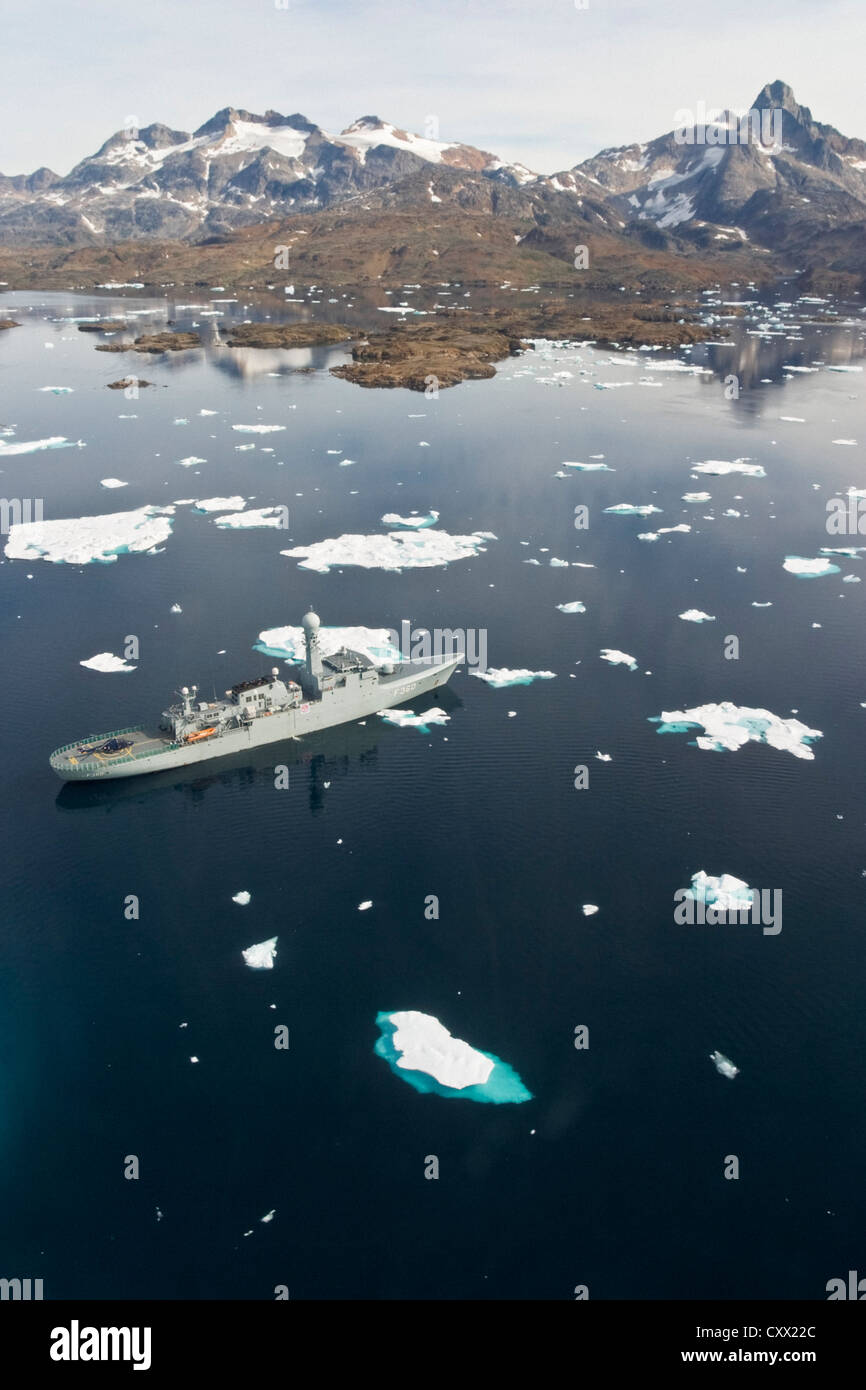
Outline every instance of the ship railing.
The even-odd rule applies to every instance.
[[[51,755],[52,760],[74,751],[94,740],[105,742],[124,734],[138,732],[143,730],[143,725],[130,726],[106,733],[90,735],[58,748]],[[112,761],[116,763],[135,760],[140,758],[153,756],[153,750],[138,753],[127,751],[120,756],[115,756]],[[94,760],[83,761],[79,760],[77,764],[78,768],[97,768],[105,765]],[[162,751],[171,751],[181,747],[180,743],[173,741],[167,744]]]

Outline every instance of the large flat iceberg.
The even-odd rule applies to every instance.
[[[395,726],[400,727],[414,728],[422,733],[428,733],[431,724],[442,725],[450,721],[450,716],[440,708],[434,707],[419,715],[415,715],[412,710],[390,709],[377,712],[379,718]]]
[[[365,655],[377,666],[400,662],[404,659],[398,647],[393,641],[394,634],[390,629],[362,627],[322,627],[318,632],[321,656],[325,658],[344,647]],[[293,662],[303,662],[306,657],[304,633],[300,626],[283,626],[261,631],[254,649],[270,656],[283,658]]]
[[[544,670],[534,671],[523,668],[518,669],[500,668],[489,668],[485,670],[472,669],[468,673],[484,681],[495,689],[499,689],[517,685],[529,685],[538,679],[551,679],[555,678],[556,673]]]
[[[174,508],[147,505],[131,511],[87,517],[26,523],[12,526],[4,552],[10,559],[43,560],[53,563],[82,564],[115,562],[119,554],[152,553],[171,535]]]
[[[823,577],[840,572],[840,567],[825,558],[805,558],[797,556],[787,556],[783,563],[783,569],[801,578],[810,578]]]
[[[286,510],[284,506],[274,506],[257,509],[251,509],[217,516],[213,524],[222,529],[252,529],[261,528],[286,529]]]
[[[299,559],[299,567],[327,574],[332,566],[348,566],[395,571],[418,567],[433,567],[472,557],[484,551],[484,541],[496,538],[487,533],[474,533],[470,535],[454,535],[430,528],[417,532],[408,530],[396,531],[384,534],[349,534],[282,551],[283,555]]]
[[[737,459],[732,461],[710,460],[691,465],[691,469],[694,473],[720,476],[735,474],[763,479],[767,474],[762,466],[750,463],[745,459]]]
[[[447,1097],[461,1097],[488,1103],[520,1103],[533,1098],[514,1069],[493,1054],[485,1053],[454,1037],[434,1016],[411,1010],[379,1013],[375,1019],[381,1034],[375,1045],[375,1053],[386,1060],[394,1073],[422,1093],[432,1093]]]
[[[600,654],[602,659],[613,665],[620,664],[627,665],[631,671],[637,670],[638,664],[634,657],[621,651],[614,649],[601,649]]]
[[[0,440],[0,458],[31,453],[39,451],[72,447],[85,447],[82,441],[73,441],[61,436],[57,436],[33,441],[21,441],[7,444]]]
[[[655,513],[659,513],[663,510],[651,504],[636,505],[632,504],[621,503],[604,508],[604,513],[609,514],[627,516],[646,516]]]
[[[696,727],[703,727],[704,733],[696,738],[696,746],[705,751],[735,751],[751,741],[767,744],[802,759],[814,760],[814,753],[809,745],[816,739],[823,736],[821,731],[812,729],[797,719],[783,720],[765,709],[740,707],[726,701],[718,704],[708,704],[682,711],[663,711],[660,716],[651,718],[651,722],[658,723],[657,734],[685,733]]]

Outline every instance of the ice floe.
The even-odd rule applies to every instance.
[[[732,1079],[738,1074],[739,1070],[731,1061],[717,1050],[710,1054],[710,1060],[712,1060],[718,1072],[727,1078]]]
[[[840,572],[840,567],[825,558],[805,558],[797,556],[787,556],[783,563],[783,569],[801,578],[811,578],[822,577]]]
[[[731,474],[740,474],[744,476],[759,478],[767,477],[763,466],[750,463],[745,459],[737,459],[732,461],[709,460],[691,465],[691,470],[695,473],[717,476],[723,476]]]
[[[49,392],[58,395],[67,395],[73,393],[73,388],[66,386],[44,386],[38,389],[41,393]]]
[[[240,905],[248,905],[251,900],[251,894],[246,890],[242,890],[232,896],[232,901]]]
[[[276,936],[265,941],[253,945],[243,950],[242,955],[247,966],[253,969],[272,969],[277,951],[278,936]],[[265,1220],[269,1218],[261,1218]]]
[[[490,668],[483,671],[476,669],[469,670],[469,674],[482,680],[493,688],[498,689],[519,685],[529,685],[539,679],[551,679],[555,678],[556,673],[544,670],[534,671],[526,669]]]
[[[705,731],[695,739],[696,746],[705,751],[736,751],[750,741],[763,743],[802,759],[814,760],[811,742],[823,736],[821,731],[809,727],[797,719],[782,719],[766,709],[735,706],[732,702],[725,701],[720,703],[711,703],[681,711],[665,711],[650,720],[658,725],[657,734],[685,733],[696,727]]]
[[[283,431],[287,428],[285,425],[272,425],[256,424],[252,425],[236,424],[232,426],[233,431],[247,433],[265,434]]]
[[[241,510],[245,505],[245,498],[239,495],[228,497],[214,497],[197,500],[193,504],[196,511],[201,513],[218,512],[231,512]]]
[[[689,609],[677,616],[684,621],[699,623],[707,621],[716,621],[715,617],[697,609]]]
[[[629,516],[647,516],[654,513],[659,513],[663,510],[651,504],[636,505],[632,504],[620,503],[603,509],[606,514]]]
[[[598,905],[586,903],[582,905],[582,911],[583,915],[588,916],[595,915],[599,910]]]
[[[644,542],[656,542],[662,534],[678,533],[689,533],[691,530],[691,526],[685,523],[681,523],[671,527],[664,527],[654,532],[638,533],[637,539]]]
[[[567,468],[585,472],[616,471],[609,467],[606,463],[600,462],[580,462],[564,461],[561,466]]]
[[[387,513],[381,517],[381,521],[384,525],[415,529],[424,529],[435,524],[441,514],[437,511],[431,511],[423,515],[414,514],[407,517],[394,513]]]
[[[397,571],[418,567],[433,567],[472,557],[484,551],[484,541],[495,538],[490,533],[479,532],[468,535],[454,535],[431,528],[418,532],[408,530],[366,535],[349,534],[282,551],[285,556],[299,559],[299,567],[326,574],[332,566],[352,566]]]
[[[213,524],[222,529],[248,529],[261,528],[286,529],[286,509],[282,505],[236,512],[216,517]]]
[[[601,658],[609,663],[614,665],[621,664],[627,665],[631,671],[637,670],[638,666],[637,661],[630,655],[615,649],[601,649],[600,654]]]
[[[682,500],[689,503],[703,503],[711,500],[711,494],[707,492],[689,492],[682,495]]]
[[[111,477],[100,480],[100,486],[107,489],[115,489],[128,486],[128,482],[115,478]]]
[[[422,1093],[433,1093],[447,1097],[463,1097],[481,1102],[500,1103],[519,1103],[532,1099],[531,1094],[513,1068],[494,1055],[477,1050],[464,1041],[454,1037],[435,1016],[412,1010],[379,1013],[375,1019],[381,1034],[375,1045],[375,1053],[386,1060],[394,1073]]]
[[[718,877],[708,875],[705,871],[701,870],[692,875],[691,887],[683,891],[687,896],[698,902],[713,906],[720,913],[737,913],[751,909],[753,905],[753,891],[746,882],[726,873]]]
[[[377,666],[401,662],[404,658],[394,640],[394,631],[385,628],[353,627],[322,627],[318,631],[320,653],[324,659],[344,647],[363,654]],[[262,631],[254,648],[264,654],[294,662],[303,662],[306,658],[304,630],[299,626],[282,626]]]
[[[189,456],[177,461],[179,467],[191,467],[205,463],[208,461],[203,458],[195,456]]]
[[[358,905],[358,911],[365,911],[370,909],[373,905],[373,900],[366,900]]]
[[[415,715],[412,710],[390,709],[377,712],[379,717],[384,721],[398,727],[414,728],[423,733],[429,732],[429,726],[433,724],[442,725],[450,721],[450,716],[437,706],[420,715]]]
[[[73,441],[61,436],[56,436],[34,441],[20,441],[6,444],[0,439],[0,459],[7,457],[32,453],[40,451],[73,447],[84,447],[83,441]]]
[[[580,601],[575,601],[556,605],[557,610],[567,614],[578,613],[586,613],[585,605]]]
[[[171,535],[174,507],[146,506],[130,511],[103,515],[25,523],[11,527],[4,553],[11,559],[41,559],[53,563],[82,564],[115,562],[119,554],[152,553]]]
[[[102,652],[89,659],[80,661],[80,665],[85,668],[104,673],[129,672],[137,669],[134,665],[130,665],[123,658],[116,656],[109,652]]]

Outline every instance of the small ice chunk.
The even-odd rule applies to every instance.
[[[685,621],[700,623],[706,621],[716,621],[715,617],[697,609],[690,609],[678,615],[679,618]]]
[[[555,678],[556,673],[544,670],[534,671],[523,668],[516,669],[502,668],[489,668],[484,671],[473,669],[468,674],[484,681],[496,690],[516,685],[529,685],[534,681],[540,679],[546,680]]]
[[[245,890],[241,890],[236,894],[232,896],[232,901],[240,905],[248,905],[251,900],[251,893]]]
[[[100,480],[100,486],[107,489],[114,489],[128,486],[128,483],[116,478],[111,477]]]
[[[718,1072],[727,1078],[732,1079],[738,1074],[739,1070],[732,1062],[719,1051],[715,1051],[709,1055]]]
[[[283,431],[287,428],[285,425],[274,425],[256,424],[250,425],[236,424],[232,426],[233,431],[245,433],[249,433],[264,434]]]
[[[182,608],[179,604],[175,603],[170,607],[170,612],[173,614],[179,614],[183,612]]]
[[[369,909],[373,906],[373,900],[366,900],[358,905],[358,911],[365,911]]]
[[[213,497],[198,500],[194,502],[194,509],[200,513],[219,512],[229,512],[240,511],[245,505],[245,497],[238,495],[226,497]]]
[[[583,904],[582,909],[583,915],[588,916],[596,914],[599,910],[598,906],[593,904]]]
[[[449,722],[450,716],[437,706],[420,715],[415,715],[412,710],[389,709],[377,712],[381,719],[398,727],[405,727],[414,728],[423,733],[429,732],[429,725],[434,724],[441,725]]]
[[[654,513],[659,513],[663,510],[651,504],[643,504],[637,505],[633,504],[622,503],[604,508],[604,513],[609,514],[627,516],[647,516]]]
[[[634,657],[621,651],[614,649],[601,649],[600,654],[601,658],[611,664],[623,664],[628,666],[630,670],[634,671],[638,668],[638,664]]]
[[[586,613],[585,605],[580,600],[556,605],[557,610],[566,613]]]
[[[750,463],[745,459],[738,459],[731,461],[709,460],[691,465],[692,472],[697,473],[722,476],[737,473],[748,477],[761,478],[767,477],[765,471],[760,465]]]
[[[85,668],[104,673],[125,672],[134,671],[136,667],[126,662],[123,658],[116,656],[109,652],[102,652],[89,659],[80,661],[79,664]]]
[[[272,969],[277,950],[278,937],[276,936],[265,941],[253,945],[243,950],[242,955],[247,966],[253,969]]]

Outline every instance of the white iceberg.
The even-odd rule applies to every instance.
[[[840,572],[840,567],[824,558],[814,558],[810,559],[797,556],[787,556],[783,563],[783,569],[801,578],[825,577],[831,574]]]
[[[716,621],[715,617],[697,609],[690,609],[678,615],[679,618],[685,621],[700,623],[706,621]]]
[[[496,539],[487,533],[476,532],[470,535],[454,535],[431,528],[418,532],[406,530],[379,534],[349,534],[282,551],[283,555],[299,559],[299,567],[326,574],[334,566],[353,566],[368,569],[380,569],[398,572],[408,568],[440,566],[484,553],[484,539]]]
[[[245,505],[245,498],[240,495],[226,497],[213,497],[198,500],[194,502],[194,509],[200,513],[219,512],[233,512],[240,511]]]
[[[33,441],[23,441],[7,444],[0,440],[0,459],[11,456],[27,454],[39,451],[72,447],[76,447],[76,442],[61,436],[57,436]],[[78,447],[84,447],[82,441],[77,441]]]
[[[654,513],[659,513],[663,510],[651,504],[636,505],[632,504],[620,503],[603,509],[606,514],[622,515],[647,516]]]
[[[450,716],[440,708],[434,707],[420,715],[416,715],[410,710],[390,709],[377,712],[379,717],[385,721],[397,727],[405,727],[414,728],[423,733],[429,732],[429,726],[433,724],[442,725],[450,721]]]
[[[253,945],[241,951],[243,958],[248,967],[255,969],[272,969],[277,951],[278,936]]]
[[[732,1079],[738,1074],[739,1070],[728,1058],[717,1050],[710,1054],[710,1058],[714,1063],[718,1072],[727,1078]]]
[[[765,709],[735,706],[732,702],[711,703],[683,711],[663,711],[659,717],[652,717],[651,722],[658,723],[658,734],[689,732],[693,727],[702,727],[705,732],[694,740],[702,751],[735,751],[752,741],[766,744],[802,759],[814,760],[814,753],[810,746],[811,742],[823,736],[821,731],[809,727],[797,719],[784,720]]]
[[[373,900],[366,900],[358,905],[358,911],[364,911],[369,910],[373,905]]]
[[[613,665],[620,664],[627,665],[631,671],[637,670],[637,661],[630,655],[615,649],[601,649],[600,654],[602,659]]]
[[[287,428],[285,425],[270,425],[258,424],[250,425],[236,424],[231,426],[235,432],[264,434],[283,431]]]
[[[593,904],[582,904],[582,911],[583,915],[588,916],[595,915],[599,910],[598,906]]]
[[[707,492],[689,492],[682,495],[682,500],[689,503],[703,503],[711,500],[711,494]]]
[[[413,1010],[379,1013],[375,1019],[381,1034],[374,1048],[375,1053],[386,1060],[394,1073],[423,1093],[433,1093],[446,1097],[463,1095],[477,1101],[500,1103],[518,1103],[531,1099],[531,1094],[511,1067],[495,1056],[478,1050],[452,1035],[436,1017]]]
[[[585,605],[580,600],[556,605],[557,610],[567,614],[576,613],[586,613]]]
[[[11,559],[42,559],[52,563],[82,564],[115,562],[119,554],[152,553],[171,535],[174,507],[146,506],[130,511],[104,515],[26,523],[12,526],[4,553]]]
[[[415,529],[424,529],[435,524],[441,513],[432,510],[428,513],[423,515],[414,514],[409,516],[404,516],[394,513],[387,513],[381,517],[381,521],[384,525]]]
[[[534,671],[526,669],[490,668],[483,671],[476,669],[469,670],[469,674],[482,680],[495,689],[499,689],[517,685],[529,685],[537,679],[551,679],[555,678],[556,673],[544,670]]]
[[[404,658],[393,639],[395,635],[390,629],[362,627],[322,627],[318,631],[320,653],[324,659],[344,647],[364,655],[377,666],[401,662]],[[306,658],[304,631],[301,626],[283,626],[261,631],[254,649],[267,655],[302,663]]]
[[[582,472],[613,471],[606,463],[592,462],[588,463],[578,462],[564,461],[561,467],[574,469]]]
[[[128,663],[122,658],[116,656],[109,652],[102,652],[89,659],[80,661],[80,665],[86,668],[100,672],[107,673],[135,671],[136,667]]]
[[[705,871],[701,870],[692,875],[691,887],[684,892],[696,902],[701,902],[714,907],[719,913],[738,913],[751,910],[753,903],[753,891],[746,882],[726,873],[718,877],[708,875]]]
[[[242,890],[232,896],[232,901],[240,905],[248,905],[251,900],[251,894],[246,890]]]
[[[257,509],[253,509],[217,516],[213,524],[222,529],[250,529],[259,528],[286,529],[286,509],[282,506],[274,506]]]
[[[735,474],[758,478],[766,478],[766,473],[762,466],[750,463],[745,459],[737,459],[732,461],[709,460],[691,465],[692,472],[697,473],[719,476]]]

